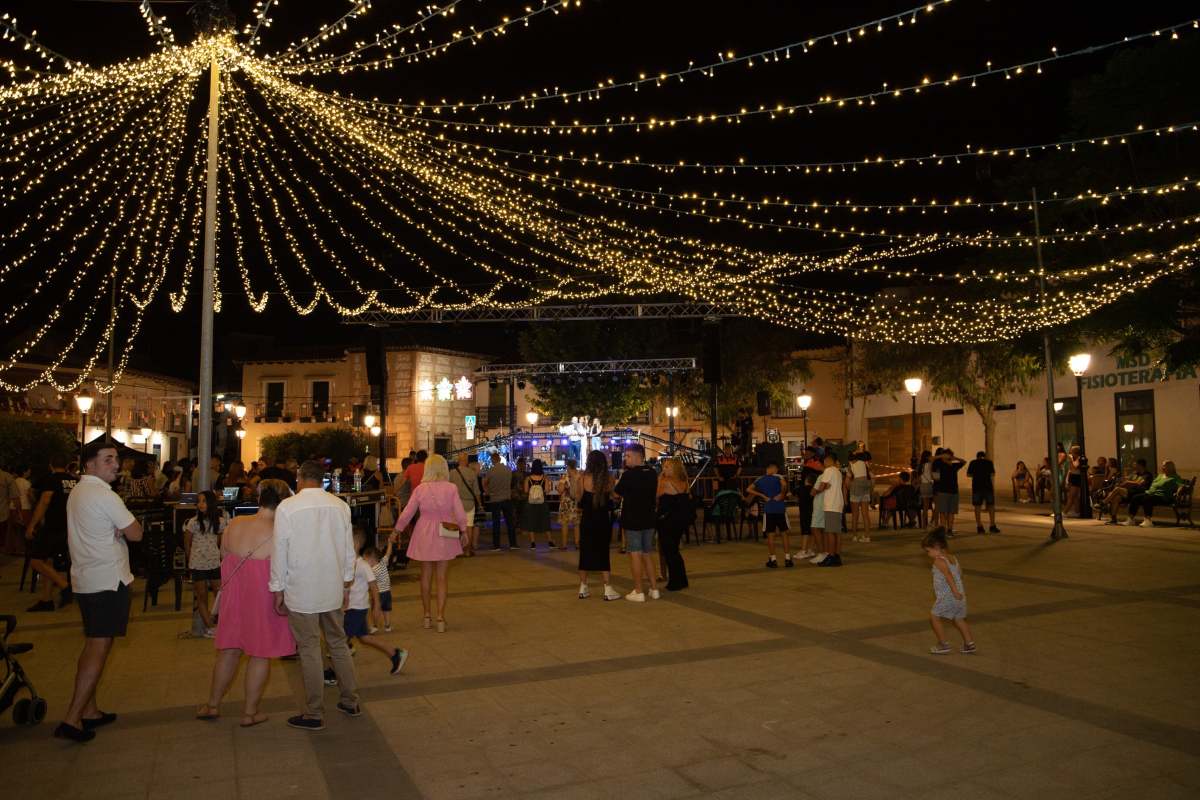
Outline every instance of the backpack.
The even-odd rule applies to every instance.
[[[545,500],[544,485],[544,481],[540,481],[535,483],[531,481],[526,501],[528,504],[537,505],[544,504]]]

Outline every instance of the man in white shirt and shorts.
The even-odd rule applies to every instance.
[[[106,441],[91,443],[83,452],[84,473],[67,498],[68,545],[71,558],[71,584],[83,621],[85,644],[78,662],[73,697],[63,720],[54,731],[55,737],[82,743],[94,738],[96,728],[115,722],[116,714],[99,711],[95,693],[115,638],[125,636],[130,610],[129,585],[134,581],[129,562],[127,541],[141,541],[143,529],[110,486],[120,470],[116,443]]]

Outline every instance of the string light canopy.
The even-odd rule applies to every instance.
[[[0,387],[16,391],[40,382],[74,392],[111,342],[118,354],[112,380],[119,381],[150,308],[161,303],[180,313],[191,299],[204,237],[206,129],[195,98],[215,65],[219,71],[213,309],[227,309],[231,285],[256,314],[281,303],[304,316],[324,306],[345,317],[527,309],[541,305],[669,297],[802,330],[903,342],[992,341],[1067,322],[1196,265],[1200,212],[1140,217],[1147,199],[1190,197],[1200,185],[1195,176],[1086,190],[1049,188],[1038,205],[1083,204],[1126,216],[1041,232],[1041,243],[1062,251],[1041,299],[1026,251],[1036,242],[1027,220],[1035,200],[955,196],[865,197],[848,189],[841,197],[710,186],[685,190],[625,183],[617,173],[628,168],[734,180],[748,175],[855,174],[870,167],[937,166],[979,159],[1101,152],[1111,144],[1197,132],[1197,122],[1145,125],[1115,133],[1011,147],[970,145],[949,153],[774,163],[667,161],[502,146],[492,135],[679,131],[690,123],[782,121],[825,108],[860,107],[946,87],[1042,74],[1051,62],[1154,38],[1176,39],[1200,26],[1190,21],[1040,58],[819,101],[671,115],[626,114],[594,121],[509,121],[505,115],[599,100],[620,89],[667,88],[687,79],[752,68],[861,42],[892,28],[909,30],[947,0],[742,55],[729,51],[670,71],[599,81],[594,88],[542,88],[517,97],[414,104],[326,92],[311,84],[322,76],[394,67],[493,40],[583,5],[577,0],[542,0],[487,25],[461,26],[442,38],[429,30],[437,23],[456,25],[461,0],[430,3],[412,20],[345,44],[350,31],[370,20],[371,0],[352,0],[344,15],[273,53],[262,41],[288,0],[258,0],[242,27],[207,25],[192,43],[183,43],[147,1],[139,6],[153,41],[147,55],[104,67],[85,66],[41,45],[9,16],[0,17],[0,37],[31,54],[32,64],[0,62],[9,79],[0,90],[0,290],[22,286],[0,314],[6,329],[25,331],[0,357]],[[11,377],[32,352],[57,353],[31,382]],[[992,247],[1014,248],[1009,266],[978,263],[973,254]],[[1119,252],[1072,257],[1080,245],[1099,240],[1125,244]],[[563,163],[606,171],[603,181],[562,172]],[[698,236],[673,220],[712,223],[712,235]],[[449,383],[419,388],[418,394],[450,393]],[[960,219],[982,220],[988,226],[966,231]],[[116,288],[115,305],[96,303]]]

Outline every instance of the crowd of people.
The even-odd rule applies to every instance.
[[[604,452],[592,450],[582,470],[571,460],[556,482],[539,459],[518,459],[512,469],[498,456],[482,471],[475,457],[462,454],[450,465],[443,456],[413,451],[391,481],[372,457],[345,467],[362,489],[387,489],[383,543],[353,526],[349,504],[327,490],[329,461],[223,464],[215,458],[208,466],[212,488],[197,494],[194,514],[182,527],[182,544],[205,637],[212,638],[217,652],[208,699],[195,713],[199,720],[216,720],[243,656],[248,656],[241,724],[249,728],[267,721],[259,707],[272,659],[298,658],[305,694],[302,710],[287,723],[309,731],[323,728],[325,686],[338,685],[338,710],[352,716],[361,714],[352,652],[356,644],[380,654],[392,675],[401,673],[410,653],[392,638],[391,564],[418,561],[422,628],[446,633],[451,561],[477,554],[477,515],[490,511],[493,551],[512,550],[524,534],[530,546],[578,550],[579,599],[591,598],[590,579],[599,574],[603,599],[643,603],[689,587],[681,540],[698,513],[693,483],[679,458],[663,458],[651,466],[641,445],[631,443],[624,451],[623,470],[613,471]],[[948,622],[963,636],[962,653],[976,652],[968,626],[961,564],[949,551],[959,510],[959,473],[966,470],[978,534],[996,533],[994,463],[981,451],[968,463],[944,447],[922,453],[911,469],[892,474],[880,492],[870,453],[860,448],[842,452],[817,440],[806,449],[799,474],[790,480],[775,462],[743,487],[740,464],[728,449],[716,466],[724,491],[737,493],[743,512],[765,533],[769,569],[794,567],[800,559],[825,568],[842,566],[842,535],[870,542],[870,509],[878,502],[881,526],[890,520],[928,529],[921,544],[931,560],[935,604],[930,613],[937,656],[952,652],[944,631]],[[32,483],[27,472],[4,473],[5,510],[23,522],[33,569],[45,579],[32,611],[53,610],[75,601],[83,619],[85,644],[77,665],[73,697],[54,735],[83,743],[117,718],[97,705],[96,690],[114,639],[126,635],[132,578],[127,543],[142,540],[142,527],[129,509],[143,500],[188,493],[197,465],[185,459],[155,471],[145,462],[121,463],[115,443],[93,443],[84,450],[81,475],[67,458],[53,456],[48,474]],[[1115,523],[1121,504],[1130,506],[1129,524],[1172,501],[1181,480],[1169,460],[1155,477],[1141,460],[1128,476],[1102,457],[1094,468],[1073,448],[1060,452],[1065,502],[1075,514],[1094,496]],[[1042,477],[1019,462],[1011,477],[1014,499],[1034,501]],[[622,552],[628,554],[632,588],[623,594],[612,585],[614,523]],[[238,486],[237,500],[254,504],[254,513],[230,518],[220,490]],[[793,554],[788,508],[795,501],[801,525],[799,549]],[[550,504],[558,498],[558,543],[552,533]]]

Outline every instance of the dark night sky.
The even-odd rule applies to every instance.
[[[609,76],[619,79],[711,60],[719,51],[749,52],[824,33],[912,7],[912,2],[801,3],[752,0],[724,3],[682,0],[585,0],[581,8],[559,16],[545,15],[477,46],[463,45],[426,62],[347,78],[315,78],[317,87],[384,99],[473,99],[485,93],[509,97],[535,87],[583,88]],[[779,64],[735,67],[670,88],[614,91],[601,101],[571,107],[571,115],[589,119],[625,111],[679,113],[811,100],[825,93],[845,95],[947,74],[1040,57],[1054,45],[1063,51],[1182,21],[1197,12],[1195,2],[1149,2],[1116,5],[1091,2],[956,0],[910,28],[870,36],[850,47],[823,46]],[[1043,76],[981,82],[980,87],[937,90],[867,110],[828,111],[774,122],[758,120],[677,134],[624,134],[583,137],[506,137],[493,140],[504,146],[574,149],[616,158],[635,153],[646,159],[785,161],[859,158],[865,154],[916,155],[961,149],[965,145],[1049,142],[1081,131],[1067,108],[1073,84],[1102,72],[1115,51],[1052,65]],[[973,163],[961,168],[883,171],[818,179],[791,176],[720,178],[623,171],[598,178],[645,188],[734,191],[880,202],[902,201],[914,196],[1013,196],[1000,175]],[[154,48],[135,2],[42,1],[0,3],[48,46],[89,63],[102,64],[151,52]],[[296,344],[341,344],[362,340],[364,329],[341,325],[332,312],[317,312],[301,321],[281,302],[263,315],[249,314],[233,273],[226,274],[227,308],[218,318],[218,366],[250,353],[246,342],[230,333],[265,334]],[[196,301],[177,316],[163,302],[148,319],[138,350],[142,366],[193,378],[199,327]],[[495,324],[453,327],[406,326],[394,333],[400,340],[466,348],[512,357],[512,329]],[[627,212],[633,221],[762,247],[806,251],[830,247],[829,243],[805,234],[739,231],[730,226],[695,226]],[[270,51],[346,10],[348,2],[280,0],[263,46]],[[1194,90],[1169,106],[1151,94],[1128,98],[1127,116],[1150,125],[1197,119],[1200,101]],[[451,28],[489,23],[526,5],[515,0],[469,0],[460,6],[452,24],[431,23],[427,36],[441,40]],[[338,41],[351,42],[393,22],[415,18],[418,3],[375,0],[374,9]],[[192,37],[184,3],[155,2],[183,42]],[[1103,188],[1132,179],[1118,158],[1090,174],[1110,177],[1087,185]],[[536,111],[508,115],[525,122],[567,117],[560,107],[547,105]],[[241,25],[249,18],[250,0],[230,2]],[[614,209],[581,201],[580,210],[613,213]],[[967,220],[967,229],[985,227],[995,220]],[[1025,262],[1031,254],[1014,251],[1013,259]],[[468,137],[492,142],[487,133]],[[956,224],[938,218],[937,227]],[[1186,155],[1195,163],[1195,146]]]

